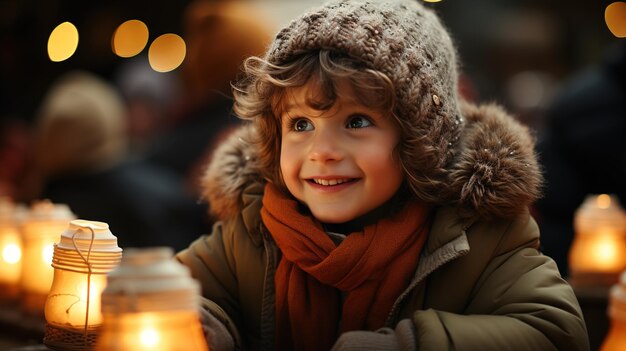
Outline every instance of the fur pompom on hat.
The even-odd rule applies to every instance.
[[[338,0],[328,3],[299,17],[278,33],[265,58],[270,63],[280,65],[299,55],[316,50],[325,49],[347,55],[388,76],[396,88],[397,105],[396,109],[401,122],[418,130],[419,135],[411,135],[411,140],[405,140],[404,147],[410,155],[414,145],[432,149],[436,168],[443,168],[453,154],[453,146],[459,139],[459,126],[462,122],[457,95],[457,65],[455,48],[448,33],[435,14],[415,0],[372,1]]]

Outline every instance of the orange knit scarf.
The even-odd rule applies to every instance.
[[[365,227],[363,232],[353,232],[337,247],[317,220],[298,211],[298,203],[282,194],[275,186],[268,184],[265,189],[261,213],[263,221],[283,254],[275,274],[276,301],[276,343],[281,350],[329,350],[337,339],[338,333],[353,330],[374,330],[383,326],[395,301],[408,285],[416,268],[421,250],[426,239],[428,227],[426,223],[428,208],[418,203],[409,203],[400,213]],[[341,291],[346,292],[346,299],[341,307]]]

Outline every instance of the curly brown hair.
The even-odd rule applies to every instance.
[[[401,131],[401,141],[396,150],[405,175],[407,185],[413,194],[424,201],[436,202],[437,196],[429,191],[430,187],[422,185],[426,183],[434,187],[435,174],[439,171],[437,166],[440,162],[432,159],[433,153],[416,145],[416,131],[411,132],[411,125],[399,116],[396,108],[397,92],[391,79],[382,72],[366,67],[362,62],[330,50],[316,50],[299,56],[285,64],[276,65],[258,57],[250,57],[244,63],[245,77],[232,87],[235,100],[233,109],[238,116],[255,124],[257,131],[257,139],[248,141],[255,144],[259,153],[259,163],[265,179],[286,190],[280,170],[281,120],[285,95],[289,89],[303,86],[314,78],[319,85],[320,93],[306,102],[309,106],[318,110],[330,109],[341,93],[337,88],[339,80],[348,80],[359,103],[370,108],[385,112],[392,116]]]

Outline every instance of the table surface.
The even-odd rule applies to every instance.
[[[19,307],[19,303],[14,303],[1,302],[0,307],[0,349],[7,351],[47,351],[51,350],[42,344],[45,326],[45,319],[41,316],[26,315]],[[598,350],[609,329],[609,319],[607,314],[609,287],[574,287],[574,291],[578,299],[584,315],[589,335],[591,350]]]
[[[0,350],[11,350],[18,347],[40,347],[43,340],[45,325],[45,320],[43,315],[30,315],[23,312],[20,307],[19,302],[15,301],[2,301],[0,304]]]

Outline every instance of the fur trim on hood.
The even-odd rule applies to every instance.
[[[463,103],[461,108],[465,121],[460,141],[455,152],[456,157],[449,167],[448,189],[442,189],[448,200],[440,205],[450,205],[458,207],[466,217],[510,217],[522,211],[540,196],[542,177],[534,150],[534,141],[527,128],[519,123],[499,106],[492,104],[478,106],[468,103]],[[247,125],[238,129],[222,144],[217,148],[202,180],[203,196],[210,206],[212,215],[222,219],[236,215],[242,208],[241,196],[245,188],[252,183],[262,181],[256,150],[253,144],[246,141],[253,139],[255,131],[253,125]]]

